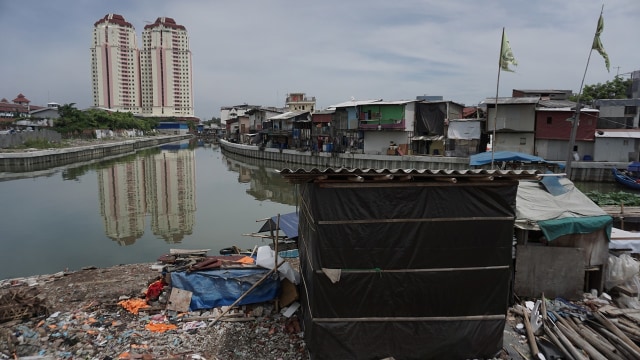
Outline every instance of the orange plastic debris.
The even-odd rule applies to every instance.
[[[118,357],[120,359],[129,359],[130,357],[130,356],[129,352],[125,352],[121,353]]]
[[[135,299],[129,299],[118,302],[119,306],[120,305],[128,311],[134,314],[138,314],[139,310],[142,309],[151,307],[146,303],[146,301],[147,300],[134,298]]]
[[[235,261],[236,262],[246,264],[254,264],[255,262],[253,258],[248,256],[244,256],[244,257],[240,259]]]
[[[145,328],[150,331],[157,332],[164,332],[170,330],[176,329],[177,327],[176,325],[172,324],[156,323],[152,322],[148,324],[147,324]]]

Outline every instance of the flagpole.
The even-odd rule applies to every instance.
[[[494,111],[494,120],[492,136],[491,142],[492,146],[491,153],[492,151],[491,162],[491,169],[494,170],[494,156],[496,144],[496,136],[497,120],[498,100],[499,88],[500,76],[502,64],[502,59],[504,40],[504,35],[505,29],[503,26],[502,32],[501,43],[499,55],[498,68],[497,82],[496,87],[495,106]]]
[[[589,53],[584,72],[579,91],[576,101],[576,107],[574,117],[573,117],[569,143],[568,147],[567,158],[565,168],[566,177],[571,180],[573,152],[576,140],[578,125],[579,127],[579,118],[581,105],[580,104],[580,100],[585,80],[588,67],[593,50],[593,45],[589,52]],[[601,17],[603,13],[604,4],[602,6],[600,16]]]

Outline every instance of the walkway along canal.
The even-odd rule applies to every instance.
[[[64,148],[32,151],[0,153],[0,172],[16,172],[35,171],[85,161],[100,159],[106,159],[113,156],[120,156],[132,153],[138,150],[191,138],[193,135],[175,135],[173,136],[156,136],[145,138],[137,138],[119,141],[101,142],[97,140],[95,144]]]
[[[406,155],[382,155],[347,153],[319,152],[303,151],[284,149],[266,148],[262,149],[254,145],[246,145],[234,143],[224,140],[220,140],[221,149],[225,152],[248,158],[252,158],[279,162],[283,164],[282,168],[336,168],[345,167],[349,168],[396,169],[426,169],[435,170],[440,169],[459,170],[470,169],[469,158],[463,157],[426,156]],[[613,182],[611,167],[626,168],[629,163],[611,162],[576,161],[572,163],[571,181],[598,182]],[[555,162],[563,167],[565,162]],[[481,167],[490,169],[490,165]]]

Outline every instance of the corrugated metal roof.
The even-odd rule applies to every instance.
[[[595,136],[601,138],[629,138],[640,139],[640,129],[599,129],[595,131]]]
[[[270,117],[266,120],[276,120],[289,119],[295,117],[304,113],[308,113],[308,111],[288,111],[290,112],[285,112],[285,113]]]
[[[603,99],[595,100],[594,102],[594,106],[606,107],[617,106],[640,106],[640,98],[635,98],[633,99]]]
[[[546,99],[542,100],[542,98],[538,103],[539,108],[540,107],[547,108],[568,108],[575,107],[576,103],[572,101],[566,100],[556,100]]]
[[[560,111],[575,112],[575,108],[567,107],[558,107],[556,108],[551,107],[547,108],[537,108],[536,111],[542,111],[540,112],[549,111],[547,112],[554,111]],[[594,113],[598,113],[600,111],[597,109],[588,108],[584,108],[579,111],[582,113],[590,112]]]
[[[498,105],[505,104],[535,104],[540,101],[540,97],[499,97],[497,100]],[[490,97],[492,98],[487,98],[480,104],[491,105],[496,103],[496,97]]]
[[[322,115],[333,114],[335,113],[335,109],[328,109],[324,110],[315,111],[313,114],[314,115]]]
[[[373,100],[354,100],[348,101],[334,105],[329,106],[328,109],[333,109],[347,107],[351,107],[370,104],[382,101],[382,99],[377,99]]]
[[[538,179],[541,173],[537,170],[496,170],[476,169],[454,170],[408,169],[366,169],[352,168],[302,169],[295,170],[286,168],[278,171],[286,180],[296,183],[302,183],[316,181],[339,182],[373,182],[377,183],[384,182],[409,182],[442,181],[450,183],[463,183],[483,181],[522,179]]]
[[[417,102],[417,100],[397,100],[395,101],[380,101],[373,104],[374,105],[398,105],[405,104],[413,102]]]

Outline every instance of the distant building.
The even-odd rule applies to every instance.
[[[176,24],[173,18],[160,17],[152,24],[146,25],[142,33],[142,47],[140,59],[140,66],[142,82],[142,113],[157,116],[178,116],[191,117],[194,113],[192,78],[192,60],[187,31],[184,26]]]
[[[316,97],[307,97],[305,93],[291,93],[287,95],[285,107],[290,111],[307,111],[312,113],[315,111],[316,101]]]
[[[572,94],[572,90],[568,90],[542,89],[543,90],[535,89],[525,90],[519,89],[512,89],[512,97],[537,97],[543,100],[568,100]]]
[[[137,46],[135,29],[132,24],[126,21],[123,16],[116,14],[108,14],[94,24],[91,51],[92,90],[93,106],[107,108],[119,111],[126,111],[139,114],[141,102],[140,84],[139,51]]]
[[[443,96],[429,95],[423,95],[421,96],[416,96],[416,100],[421,101],[443,101]]]
[[[142,49],[138,49],[135,30],[132,24],[126,21],[122,15],[108,14],[94,24],[91,52],[93,104],[94,108],[102,108],[118,111],[125,111],[146,116],[171,117],[182,117],[189,118],[194,116],[191,55],[186,28],[177,24],[172,18],[160,17],[152,24],[145,26],[142,36]]]
[[[30,100],[21,93],[11,102],[10,102],[5,98],[0,99],[0,118],[20,118],[29,117],[31,111],[41,109],[43,107],[39,106],[30,105]]]

